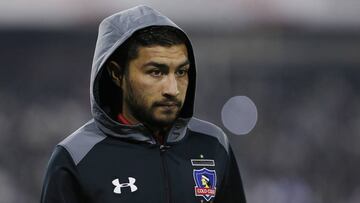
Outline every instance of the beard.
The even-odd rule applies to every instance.
[[[129,112],[139,121],[146,125],[157,128],[165,128],[171,126],[178,117],[182,106],[182,102],[177,99],[173,97],[166,97],[162,100],[153,102],[150,106],[146,105],[146,99],[143,94],[142,94],[132,86],[131,82],[126,80],[127,94],[123,96],[126,103],[128,107]],[[177,110],[176,112],[169,110],[160,111],[161,115],[156,117],[156,109],[168,102],[172,102],[176,104]]]

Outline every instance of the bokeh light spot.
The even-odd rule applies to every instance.
[[[249,133],[255,126],[257,121],[257,117],[258,115],[256,106],[250,98],[246,96],[234,96],[227,101],[224,105],[222,109],[221,115],[223,124],[228,130],[234,134],[239,135],[245,135]]]

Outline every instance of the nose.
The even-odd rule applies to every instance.
[[[164,85],[163,94],[165,96],[169,96],[174,97],[178,96],[180,92],[179,93],[177,81],[175,75],[173,74],[169,74],[166,78],[166,80]]]

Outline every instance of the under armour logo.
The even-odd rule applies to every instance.
[[[121,188],[126,187],[130,187],[131,192],[133,192],[137,191],[138,187],[133,184],[136,182],[136,179],[132,177],[128,177],[129,183],[121,183],[120,184],[119,179],[114,179],[112,182],[113,185],[116,186],[114,190],[114,193],[119,194],[121,194]]]

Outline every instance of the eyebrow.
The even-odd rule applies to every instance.
[[[142,66],[143,67],[149,66],[153,66],[161,69],[168,68],[170,67],[167,64],[159,63],[151,61],[147,63]],[[188,59],[186,61],[181,64],[176,68],[178,68],[186,66],[190,64],[190,63]]]

